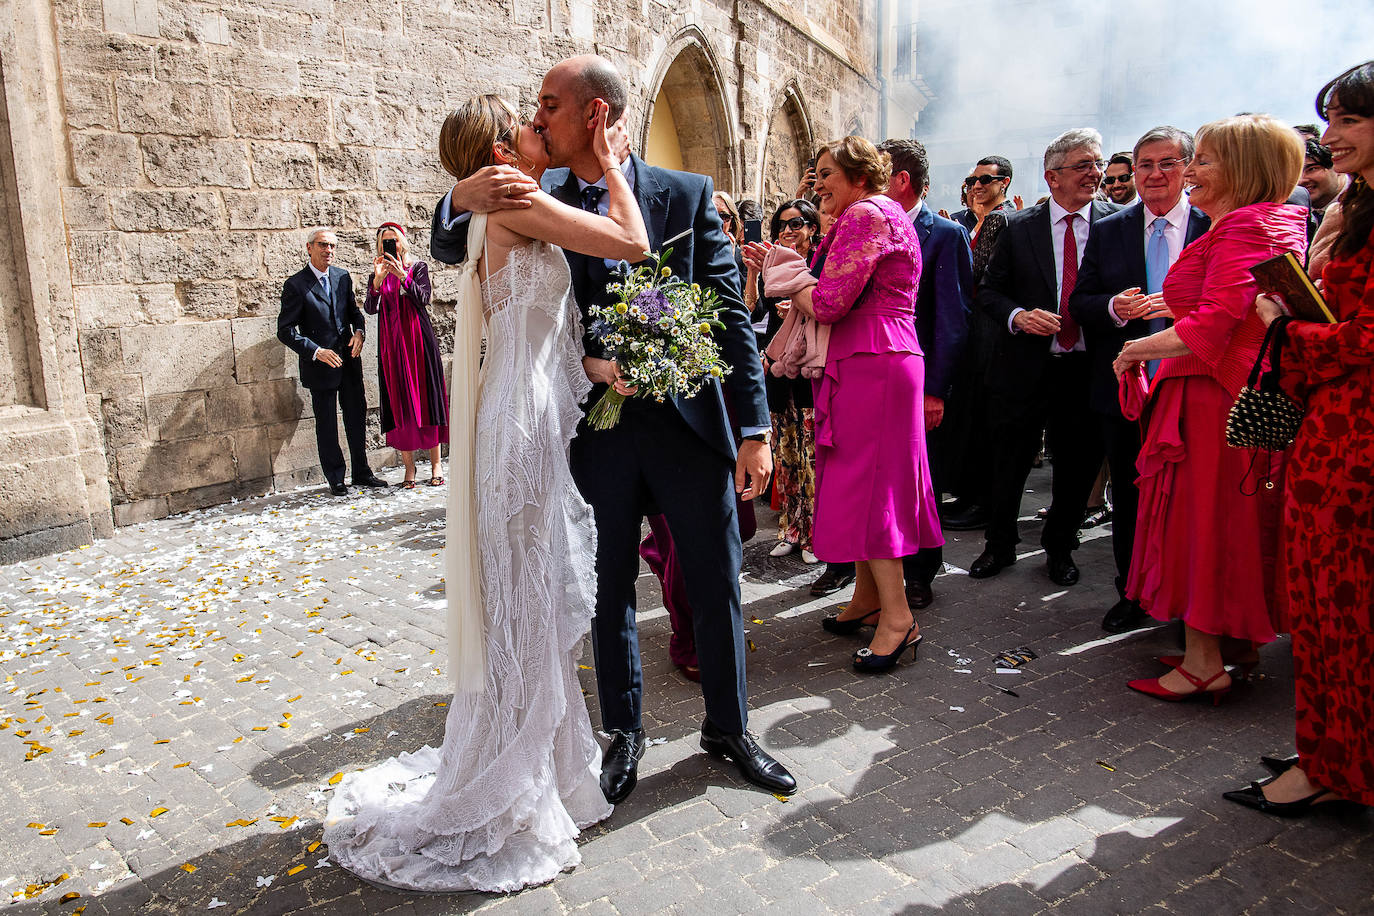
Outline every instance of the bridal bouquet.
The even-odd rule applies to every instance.
[[[690,397],[699,392],[708,379],[721,379],[728,371],[712,332],[724,326],[717,317],[721,307],[714,291],[677,278],[665,263],[673,250],[669,248],[659,255],[649,254],[649,260],[608,288],[615,298],[611,305],[590,307],[590,333],[606,347],[607,357],[616,361],[627,384],[640,388],[635,396],[651,397],[660,403],[670,396]],[[587,418],[594,429],[606,430],[618,423],[626,397],[609,388],[592,408]]]

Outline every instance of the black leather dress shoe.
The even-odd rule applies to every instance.
[[[993,577],[1015,562],[1015,556],[1011,554],[1003,554],[987,549],[974,561],[969,570],[969,577],[975,579],[981,579]]]
[[[1047,558],[1047,569],[1049,578],[1057,585],[1066,586],[1071,586],[1077,583],[1080,577],[1079,570],[1069,554],[1049,554]]]
[[[603,754],[600,785],[606,800],[612,804],[617,804],[627,798],[637,784],[637,764],[644,754],[645,748],[644,731],[640,729],[631,731],[619,730],[610,730],[611,742]]]
[[[913,610],[928,608],[933,601],[933,591],[930,584],[915,582],[906,585],[905,589],[906,597],[909,607]]]
[[[798,791],[796,782],[785,767],[765,752],[748,732],[741,735],[727,735],[719,732],[709,720],[704,720],[699,745],[711,756],[732,761],[746,780],[778,795],[790,795]]]
[[[1137,602],[1122,597],[1105,615],[1102,622],[1102,628],[1111,633],[1122,633],[1142,627],[1148,622],[1149,618]]]
[[[970,504],[965,507],[946,513],[942,518],[942,524],[944,528],[957,531],[984,529],[988,523],[988,512],[984,507],[974,504]]]
[[[855,569],[851,566],[839,567],[834,564],[827,564],[825,571],[813,583],[810,588],[810,595],[817,597],[824,597],[838,591],[853,582],[855,578]]]
[[[330,489],[331,493],[336,496],[343,496],[347,495],[349,491],[347,486],[342,483],[337,484],[331,484]]]
[[[386,488],[390,486],[387,482],[374,474],[370,473],[365,476],[355,476],[352,481],[354,486],[376,488]]]

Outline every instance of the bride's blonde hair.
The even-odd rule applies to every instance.
[[[464,179],[479,169],[495,163],[493,148],[498,143],[503,143],[515,154],[516,135],[519,127],[519,117],[515,108],[502,97],[492,94],[484,94],[469,100],[449,115],[442,125],[439,137],[439,152],[442,167],[458,180]]]

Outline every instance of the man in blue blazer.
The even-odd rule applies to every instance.
[[[354,486],[387,487],[369,468],[366,452],[365,423],[366,405],[360,356],[365,336],[364,316],[356,301],[349,272],[331,265],[338,239],[331,229],[317,228],[310,233],[306,246],[310,263],[283,284],[277,338],[299,356],[299,380],[310,391],[315,420],[317,446],[323,472],[335,496],[348,493],[344,480],[346,468],[337,433],[337,416],[341,408],[350,451]]]
[[[692,398],[674,398],[662,404],[631,397],[616,427],[594,431],[584,421],[571,445],[570,461],[577,484],[594,511],[597,530],[597,609],[592,631],[602,723],[612,740],[603,755],[601,787],[609,802],[619,803],[634,789],[645,742],[642,724],[642,681],[635,617],[641,527],[646,514],[664,515],[682,565],[694,623],[705,711],[700,744],[711,755],[731,760],[746,779],[779,795],[796,792],[796,781],[747,731],[745,652],[739,582],[743,553],[736,520],[736,494],[750,499],[764,488],[773,465],[767,439],[770,426],[757,343],[741,295],[736,261],[712,199],[713,185],[708,177],[653,167],[628,154],[620,166],[641,205],[652,251],[673,250],[667,264],[678,278],[714,289],[722,307],[717,341],[731,370],[722,383],[713,381]],[[621,118],[628,101],[626,84],[610,62],[591,54],[562,61],[545,75],[533,127],[543,135],[552,165],[566,167],[544,173],[547,191],[568,205],[605,213],[604,177],[590,147],[596,100],[607,102],[612,120]],[[436,212],[430,252],[441,261],[465,256],[467,228],[452,217],[453,210],[491,208],[492,173],[484,170],[453,187]],[[601,259],[567,252],[574,294],[587,326],[587,309],[612,300],[607,288],[620,268]],[[587,335],[585,367],[595,385],[586,403],[593,404],[619,375],[600,342]],[[520,195],[523,184],[512,178],[502,195]],[[725,408],[727,397],[739,429]]]
[[[1112,364],[1126,342],[1165,328],[1171,323],[1159,292],[1168,270],[1185,246],[1206,232],[1211,222],[1204,213],[1190,206],[1183,192],[1183,174],[1194,152],[1193,136],[1177,128],[1162,125],[1147,132],[1136,144],[1133,154],[1138,202],[1093,224],[1075,286],[1069,301],[1070,312],[1083,328],[1091,366],[1090,406],[1099,425],[1111,473],[1113,500],[1113,540],[1119,600],[1105,615],[1102,627],[1111,632],[1123,632],[1145,624],[1146,616],[1138,604],[1124,597],[1132,557],[1137,514],[1136,462],[1141,446],[1140,423],[1123,418]]]
[[[925,359],[924,398],[926,437],[933,483],[938,500],[943,470],[960,456],[944,454],[942,433],[946,404],[965,353],[973,287],[970,239],[966,230],[952,220],[937,216],[923,201],[929,186],[929,164],[925,147],[915,140],[887,140],[878,148],[892,158],[892,177],[887,195],[900,204],[912,219],[922,248],[922,263],[916,301],[917,333]],[[903,562],[908,603],[914,609],[924,608],[933,601],[932,581],[944,566],[941,546],[921,550]]]
[[[1019,541],[1018,519],[1026,482],[1045,430],[1053,457],[1052,504],[1041,535],[1050,580],[1065,587],[1079,582],[1079,571],[1072,558],[1087,499],[1103,460],[1102,446],[1088,406],[1090,364],[1081,330],[1066,309],[1092,223],[1117,210],[1114,204],[1094,200],[1102,175],[1101,136],[1095,129],[1081,128],[1066,132],[1049,144],[1043,160],[1051,199],[1012,215],[1000,236],[978,291],[977,304],[997,324],[996,354],[987,374],[992,435],[999,448],[993,457],[990,516],[984,551],[968,569],[971,579],[989,578],[1016,561],[1015,546]]]

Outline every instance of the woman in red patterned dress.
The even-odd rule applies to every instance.
[[[1341,200],[1344,224],[1322,277],[1324,296],[1338,320],[1335,324],[1290,321],[1283,356],[1285,389],[1306,405],[1306,416],[1290,452],[1287,473],[1282,574],[1289,601],[1295,673],[1297,759],[1264,761],[1280,774],[1272,781],[1225,794],[1226,798],[1272,814],[1295,816],[1340,799],[1374,806],[1374,544],[1374,188],[1374,60],[1348,70],[1321,90],[1316,110],[1329,124],[1321,142],[1331,149],[1335,169],[1354,178]],[[1280,315],[1279,305],[1262,296],[1255,305],[1267,325]]]

